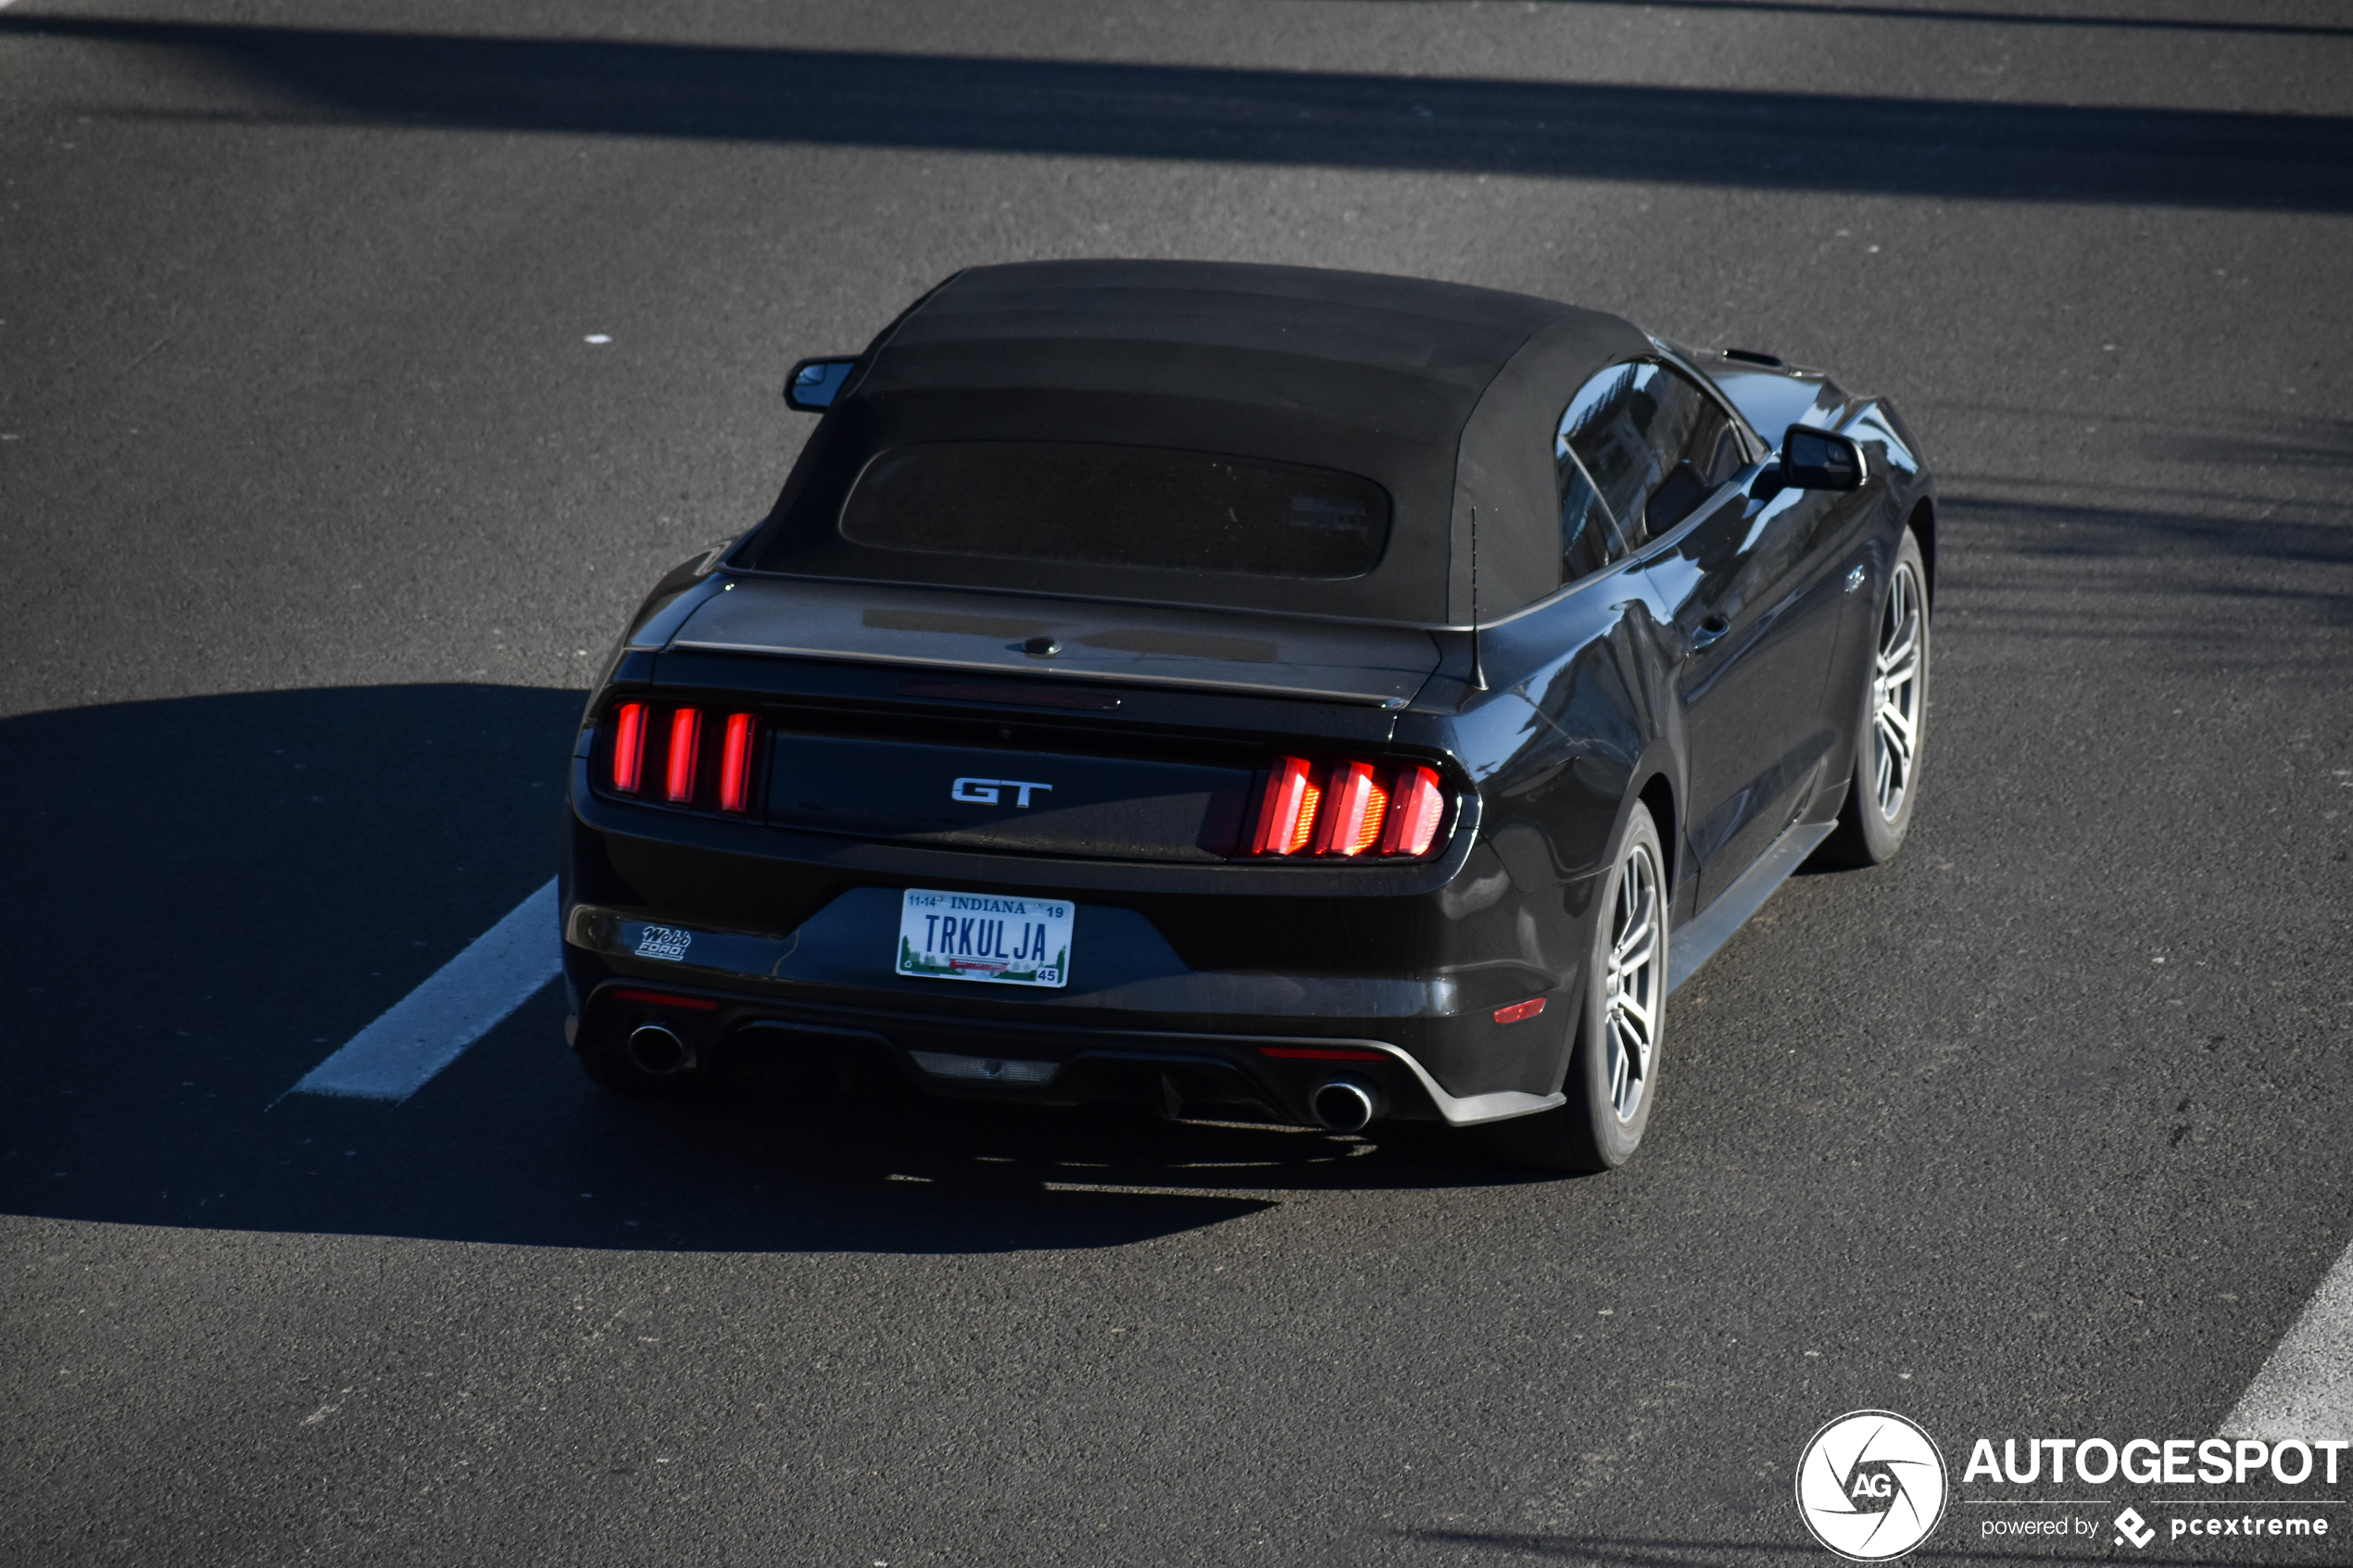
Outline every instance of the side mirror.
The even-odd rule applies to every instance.
[[[854,358],[807,358],[795,365],[786,382],[784,395],[789,408],[801,411],[822,411],[830,408],[857,362]]]
[[[1868,473],[1864,454],[1857,443],[1844,436],[1804,425],[1792,425],[1785,433],[1779,472],[1785,488],[1832,491],[1851,491],[1862,487]]]

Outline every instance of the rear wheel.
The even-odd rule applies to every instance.
[[[1617,1168],[1631,1157],[1643,1135],[1656,1095],[1662,1052],[1668,950],[1666,863],[1655,825],[1646,808],[1637,803],[1619,836],[1601,893],[1581,1014],[1564,1089],[1567,1101],[1552,1110],[1495,1124],[1485,1131],[1490,1146],[1509,1162],[1546,1170],[1595,1172]]]
[[[1917,538],[1906,530],[1877,625],[1872,661],[1861,696],[1852,781],[1835,832],[1822,846],[1820,857],[1834,864],[1857,867],[1886,863],[1899,851],[1916,810],[1925,725],[1931,647],[1924,562]]]

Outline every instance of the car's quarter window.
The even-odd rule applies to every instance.
[[[1748,450],[1735,420],[1714,398],[1707,399],[1686,456],[1700,469],[1706,483],[1713,487],[1732,479],[1749,461]]]
[[[860,475],[840,514],[840,532],[850,542],[886,549],[1068,563],[1329,581],[1364,576],[1378,562],[1390,533],[1390,502],[1385,489],[1366,479],[1335,470],[1193,451],[1088,443],[980,441],[914,444],[881,453]]]
[[[1562,582],[1573,582],[1625,554],[1625,547],[1616,523],[1589,476],[1565,441],[1555,441],[1555,469],[1561,496]]]
[[[1641,361],[1614,366],[1591,379],[1570,401],[1557,429],[1554,463],[1560,482],[1565,574],[1572,580],[1668,531],[1743,464],[1746,454],[1735,425],[1720,406],[1687,377],[1662,363]]]
[[[1654,537],[1670,531],[1744,465],[1747,453],[1732,420],[1717,402],[1671,368],[1662,368],[1680,394],[1688,394],[1689,427],[1680,450],[1660,452],[1666,474],[1649,497],[1645,519],[1648,534]]]

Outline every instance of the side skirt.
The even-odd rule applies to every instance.
[[[1799,822],[1790,825],[1744,872],[1689,923],[1672,933],[1667,988],[1670,995],[1694,974],[1772,895],[1835,828],[1835,823]]]

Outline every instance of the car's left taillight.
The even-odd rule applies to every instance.
[[[749,711],[720,715],[695,704],[658,705],[634,700],[614,704],[608,716],[606,781],[613,792],[643,797],[649,795],[669,804],[740,814],[751,811],[758,759],[759,719]]]

